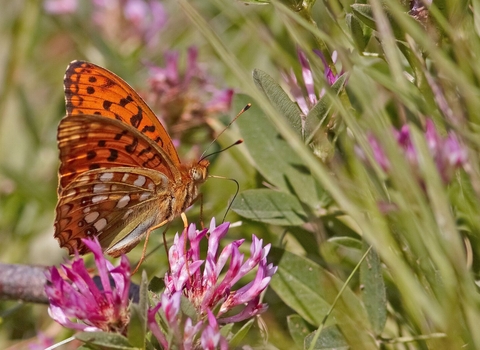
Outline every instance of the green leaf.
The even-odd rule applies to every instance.
[[[344,283],[322,267],[307,259],[278,248],[272,248],[269,256],[278,267],[276,274],[272,278],[270,285],[282,300],[305,320],[315,326],[321,325],[330,307]],[[326,321],[325,326],[336,324],[345,336],[349,345],[356,344],[365,348],[376,348],[374,341],[369,335],[371,331],[369,327],[368,316],[362,304],[355,294],[347,287],[339,298],[330,316]]]
[[[255,319],[251,319],[241,327],[230,340],[229,343],[229,348],[232,349],[240,346],[242,341],[248,333],[255,321]]]
[[[318,339],[313,348],[319,350],[346,350],[350,348],[343,335],[336,326],[330,326],[332,327],[327,327],[322,330]],[[309,349],[312,341],[315,335],[315,331],[305,338],[305,349]]]
[[[229,336],[234,324],[232,322],[221,327],[220,332],[221,335],[228,339],[231,336]]]
[[[140,284],[139,299],[139,304],[133,303],[130,306],[131,315],[130,318],[130,322],[128,328],[128,339],[131,344],[140,348],[145,348],[145,337],[147,325],[147,319],[148,297],[147,293],[148,291],[148,281],[147,276],[145,270],[142,273],[142,279]]]
[[[307,221],[307,216],[301,204],[297,198],[291,194],[265,189],[255,189],[243,191],[232,204],[232,210],[244,217],[253,220],[277,225],[290,226],[300,225]]]
[[[376,335],[380,335],[384,329],[387,317],[387,304],[386,291],[382,271],[381,262],[375,251],[371,249],[360,267],[360,282],[363,287],[362,290],[362,296],[373,330]]]
[[[199,315],[197,310],[190,300],[182,294],[180,306],[183,314],[190,318],[195,324],[198,320]]]
[[[305,251],[307,255],[311,254],[315,256],[319,254],[319,249],[318,242],[316,237],[316,233],[307,230],[301,226],[292,226],[287,228],[288,232],[295,237],[295,238]]]
[[[355,15],[359,20],[372,29],[376,30],[376,23],[375,19],[371,5],[363,4],[352,4],[351,7]],[[388,19],[393,33],[395,38],[404,40],[404,32],[397,22],[395,22],[393,16],[389,13],[388,9],[384,8],[383,10]]]
[[[322,255],[327,263],[335,265],[340,265],[344,268],[349,268],[357,265],[363,254],[363,248],[362,241],[354,238],[348,237],[333,237],[322,243],[321,247],[321,251]]]
[[[290,147],[277,131],[274,126],[260,110],[256,106],[252,106],[249,111],[237,120],[237,124],[240,129],[246,147],[255,163],[257,169],[265,179],[283,192],[290,193],[300,198],[302,202],[316,209],[325,207],[330,200],[323,188],[317,183],[311,175],[309,168],[297,155]]]
[[[371,5],[363,4],[352,4],[351,7],[353,11],[353,12],[357,18],[369,27],[373,29],[376,29],[376,24]]]
[[[305,126],[305,139],[308,140],[311,138],[312,134],[319,130],[320,125],[324,122],[330,110],[331,103],[330,98],[326,93],[316,104],[309,112],[306,117]],[[347,78],[346,73],[340,76],[330,88],[334,92],[338,95],[343,89]]]
[[[88,345],[92,345],[101,346],[104,350],[112,349],[133,350],[142,349],[140,348],[134,347],[129,343],[128,339],[123,336],[119,334],[114,333],[98,332],[82,332],[75,335],[74,337],[79,340],[84,342]]]
[[[290,334],[295,343],[299,348],[304,349],[304,341],[306,337],[311,331],[310,327],[307,322],[302,319],[300,315],[296,314],[287,317],[287,323]]]
[[[296,103],[294,103],[277,82],[266,73],[256,68],[253,72],[253,79],[256,86],[267,96],[274,107],[287,119],[294,130],[300,135],[302,135],[301,116],[302,112]]]
[[[355,45],[358,51],[363,52],[368,43],[368,39],[367,38],[364,34],[362,25],[358,18],[356,17],[351,13],[347,13],[346,18],[347,25],[349,28]]]

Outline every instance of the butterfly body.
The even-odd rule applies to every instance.
[[[97,236],[106,253],[116,257],[131,250],[150,228],[170,221],[182,214],[198,197],[198,186],[206,180],[209,161],[203,160],[186,165],[181,163],[171,139],[155,115],[135,91],[123,80],[105,69],[87,62],[73,61],[67,69],[65,77],[65,88],[67,115],[60,123],[58,130],[58,143],[61,163],[59,173],[59,200],[56,211],[55,236],[62,247],[66,247],[71,255],[76,250],[82,254],[89,251],[81,241],[82,238]]]

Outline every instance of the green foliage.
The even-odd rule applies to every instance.
[[[75,14],[51,16],[34,1],[7,2],[0,18],[2,48],[6,47],[0,77],[0,231],[3,248],[0,252],[2,262],[51,265],[62,262],[63,255],[53,237],[52,221],[56,201],[57,169],[56,127],[64,113],[62,79],[66,65],[73,59],[86,59],[111,69],[148,97],[146,61],[165,66],[164,53],[171,49],[182,53],[195,44],[211,78],[221,87],[234,87],[237,92],[235,106],[254,105],[217,140],[224,147],[242,137],[245,144],[211,158],[210,173],[236,179],[241,187],[226,220],[243,224],[230,232],[249,241],[252,232],[273,245],[269,258],[279,267],[263,300],[271,306],[263,317],[269,336],[268,341],[254,321],[224,327],[232,347],[250,344],[281,349],[294,345],[303,349],[480,349],[480,296],[477,288],[480,271],[480,163],[479,150],[480,72],[478,62],[480,54],[479,1],[442,0],[422,9],[417,1],[245,1],[189,1],[164,1],[169,19],[159,39],[149,45],[123,36],[131,27],[99,29],[93,21],[91,2],[82,2]],[[51,323],[44,308],[30,308],[4,303],[0,305],[0,348],[5,348],[49,329]],[[146,282],[142,277],[140,303],[133,306],[132,323],[126,338],[116,334],[76,333],[84,348],[138,349],[151,347],[145,323]],[[425,138],[426,120],[432,120],[442,137],[454,132],[469,158],[465,165],[446,174]],[[215,179],[209,179],[202,189],[204,222],[216,215],[219,222],[235,190]],[[296,48],[305,51],[317,100],[307,113],[303,112],[281,75],[294,71],[302,95],[308,97],[301,65],[297,60]],[[237,110],[230,116],[206,116],[193,144],[183,144],[181,150],[201,153]],[[391,130],[408,125],[416,161],[413,166]],[[162,276],[168,267],[163,249],[152,254],[144,265],[150,276]],[[388,169],[377,162],[378,152],[370,143],[374,137],[388,162]],[[189,221],[200,222],[200,205],[188,212]],[[184,226],[179,219],[167,231],[168,239]],[[337,77],[332,85],[324,78],[327,70]],[[142,247],[137,247],[130,255],[132,261],[140,257]],[[38,321],[25,323],[12,310],[23,309],[22,318]],[[61,332],[54,337],[57,343],[70,335]],[[191,305],[182,303],[190,317],[195,314]],[[313,51],[320,50],[328,68]],[[372,248],[362,261],[367,246]],[[150,239],[160,241],[159,234]]]

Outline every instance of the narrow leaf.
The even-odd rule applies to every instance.
[[[147,325],[146,324],[147,320],[148,294],[147,296],[148,288],[147,290],[148,284],[147,276],[144,270],[142,274],[142,279],[140,284],[139,299],[139,303],[132,303],[130,306],[131,313],[129,326],[128,329],[128,339],[131,344],[140,348],[145,348],[145,337]]]
[[[232,205],[232,210],[238,214],[249,219],[253,220],[277,225],[290,226],[300,225],[308,220],[301,204],[297,198],[291,194],[265,189],[254,189],[244,191],[239,195]]]
[[[100,346],[104,349],[116,349],[129,350],[140,349],[132,346],[129,342],[128,339],[123,336],[119,334],[114,333],[98,332],[82,332],[75,335],[75,338],[88,344]]]
[[[310,327],[307,322],[302,319],[300,315],[295,314],[287,317],[287,323],[290,334],[298,348],[303,349],[304,347],[304,341],[307,336],[311,331]]]
[[[365,4],[352,4],[351,7],[356,17],[362,22],[369,27],[376,30],[376,23],[375,18],[373,14],[372,6]],[[404,32],[402,29],[394,19],[388,9],[384,8],[385,15],[387,16],[390,25],[394,35],[398,39],[404,39]]]
[[[285,116],[294,130],[300,135],[302,134],[301,125],[301,117],[302,112],[296,103],[294,103],[277,82],[266,73],[256,68],[253,72],[253,77],[255,85],[268,97],[271,102],[283,116]]]
[[[351,7],[356,17],[366,25],[372,29],[376,29],[376,25],[371,5],[363,4],[352,4]]]
[[[366,49],[365,48],[368,43],[367,38],[364,34],[363,30],[362,25],[358,19],[357,17],[350,13],[347,13],[346,18],[347,25],[349,28],[355,45],[358,51],[362,52]]]
[[[322,324],[324,318],[344,283],[322,267],[307,259],[278,248],[273,248],[269,256],[278,267],[277,273],[273,277],[270,285],[283,301],[309,323],[315,326]],[[347,287],[339,298],[330,316],[326,321],[326,326],[336,324],[345,336],[349,345],[356,344],[356,348],[374,348],[375,344],[373,339],[367,334],[371,333],[369,327],[368,316],[360,301],[354,293]]]
[[[327,94],[322,97],[310,111],[306,117],[305,126],[305,139],[308,140],[311,138],[312,134],[316,132],[321,124],[324,123],[329,112],[331,104],[329,96]],[[347,77],[346,73],[340,76],[330,88],[337,95],[343,90]]]
[[[277,131],[274,126],[260,110],[256,106],[252,106],[248,113],[244,114],[237,122],[246,147],[254,162],[256,168],[267,181],[284,192],[292,194],[300,198],[302,202],[313,208],[324,208],[329,202],[329,198],[323,188],[321,188],[311,175],[309,168],[297,155]]]
[[[387,315],[386,305],[387,307],[386,291],[382,273],[381,262],[374,249],[371,249],[366,258],[363,262],[360,268],[360,282],[362,286],[362,297],[374,332],[377,336],[381,334],[385,326]]]
[[[314,344],[313,349],[320,350],[346,350],[350,348],[343,335],[336,326],[330,326],[332,327],[327,327],[322,330],[318,339],[316,343]],[[310,349],[312,340],[315,335],[315,331],[305,338],[305,349]]]
[[[242,341],[248,333],[252,326],[255,321],[255,319],[251,319],[241,327],[241,329],[236,332],[234,336],[230,339],[229,344],[229,348],[233,349],[240,346]]]

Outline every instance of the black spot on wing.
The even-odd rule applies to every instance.
[[[124,135],[128,134],[128,130],[123,130],[122,132],[115,135],[114,140],[118,140],[117,141],[121,139]]]
[[[143,118],[143,112],[141,108],[139,106],[138,109],[138,113],[130,118],[130,124],[136,128],[139,126]]]
[[[104,100],[103,103],[103,107],[105,110],[109,110],[112,104],[112,102],[107,100]]]
[[[122,98],[119,103],[120,105],[120,106],[124,107],[129,103],[133,101],[133,99],[131,95],[129,95],[125,98]]]
[[[134,153],[138,144],[138,139],[134,137],[131,144],[125,146],[125,150],[130,154]]]
[[[149,132],[154,132],[156,129],[154,125],[148,126],[147,124],[141,131],[142,133]]]
[[[118,151],[115,149],[110,149],[109,152],[110,150],[110,155],[107,159],[108,161],[113,162],[118,158]]]
[[[91,150],[87,152],[87,160],[90,160],[95,158],[97,154],[96,153],[94,150]]]

